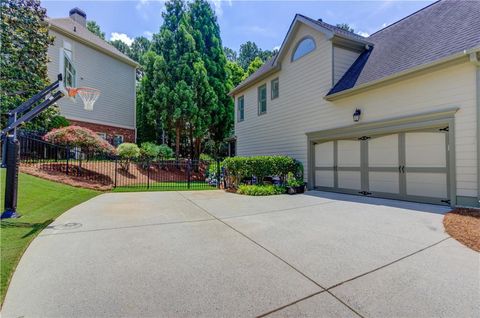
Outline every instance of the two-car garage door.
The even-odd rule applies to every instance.
[[[449,204],[448,143],[448,128],[437,128],[428,130],[404,132],[382,135],[359,136],[355,138],[324,141],[315,144],[315,188],[323,190],[366,195],[423,202],[442,204]]]

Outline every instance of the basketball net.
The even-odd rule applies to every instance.
[[[86,87],[72,88],[74,87],[67,87],[66,90],[67,91],[67,95],[71,100],[75,102],[75,98],[78,94],[79,95],[83,102],[85,111],[86,110],[91,111],[93,110],[93,106],[100,94],[100,90],[94,88]]]

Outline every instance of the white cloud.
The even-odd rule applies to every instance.
[[[359,32],[358,33],[358,34],[364,37],[369,37],[369,33],[361,31]]]
[[[209,0],[213,6],[214,9],[217,16],[220,17],[223,15],[223,11],[222,4],[228,4],[228,6],[232,6],[232,0]]]
[[[151,40],[153,36],[153,32],[149,31],[144,31],[143,34],[144,36],[150,40]]]
[[[133,43],[134,39],[129,37],[125,33],[121,33],[113,32],[111,34],[110,41],[119,40],[125,43],[129,46]]]

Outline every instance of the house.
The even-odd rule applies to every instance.
[[[50,61],[48,65],[48,74],[51,81],[55,81],[59,73],[63,74],[65,85],[71,87],[92,87],[100,90],[101,94],[96,102],[92,111],[85,111],[78,95],[75,102],[67,98],[61,99],[58,103],[61,114],[69,120],[71,124],[89,128],[114,145],[124,142],[134,142],[136,138],[135,108],[136,104],[136,70],[138,64],[108,43],[89,31],[86,27],[86,13],[75,7],[69,13],[69,17],[63,18],[49,19],[49,33],[55,37],[53,45],[49,47],[48,54]]]
[[[230,92],[236,103],[235,125],[236,153],[241,156],[282,154],[293,156],[303,163],[308,188],[337,192],[457,206],[479,206],[480,192],[480,6],[476,1],[446,1],[436,2],[384,28],[368,37],[363,37],[318,20],[301,15],[295,16],[278,54]]]

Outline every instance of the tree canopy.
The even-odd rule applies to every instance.
[[[351,28],[349,24],[345,23],[339,23],[341,24],[336,24],[337,27],[344,30],[354,33],[354,29],[352,27]]]
[[[243,79],[245,79],[247,78],[260,68],[264,63],[260,57],[256,57],[250,64],[244,74]]]
[[[100,26],[95,22],[97,21],[89,20],[86,25],[87,29],[102,39],[105,40],[105,33],[101,31]]]
[[[121,52],[126,55],[130,55],[130,47],[124,42],[120,40],[112,40],[114,41],[110,41],[110,45],[111,44]]]
[[[53,42],[53,37],[49,35],[45,9],[41,7],[39,0],[1,0],[1,15],[0,36],[1,40],[0,55],[0,109],[3,114],[15,108],[41,90],[48,84],[47,67],[48,58],[47,53],[48,48]],[[58,114],[58,107],[52,106],[44,112],[29,126],[35,129],[40,128],[49,129],[52,121]],[[6,121],[3,115],[0,126],[5,127]]]

